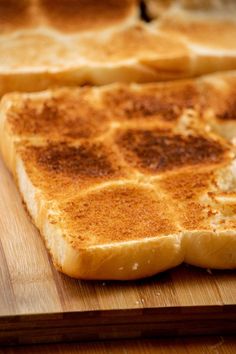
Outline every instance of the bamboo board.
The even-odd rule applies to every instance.
[[[88,282],[75,280],[61,274],[54,269],[39,233],[33,225],[22,204],[17,188],[2,162],[0,160],[0,344],[38,343],[77,340],[100,340],[118,338],[128,338],[151,337],[159,335],[167,335],[230,334],[236,334],[236,279],[234,271],[214,271],[210,272],[185,265],[148,279],[130,282]]]

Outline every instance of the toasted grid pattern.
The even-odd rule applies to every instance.
[[[40,191],[47,202],[58,201],[50,216],[51,222],[58,223],[69,237],[83,245],[110,243],[189,231],[204,230],[216,231],[235,228],[236,222],[232,211],[236,206],[234,199],[234,179],[231,165],[234,157],[232,145],[208,129],[212,122],[222,121],[222,117],[217,117],[219,109],[231,109],[230,105],[224,105],[232,96],[232,91],[222,90],[230,79],[226,76],[220,77],[175,83],[143,85],[117,85],[101,88],[58,89],[41,94],[21,95],[10,95],[11,107],[7,112],[7,125],[18,141],[17,147],[31,181]],[[219,107],[209,93],[210,85],[215,87],[224,99]],[[229,174],[226,187],[227,194],[222,186],[221,178]],[[205,106],[207,92],[209,107]],[[231,197],[229,202],[224,193]],[[210,105],[211,111],[211,119],[208,110]]]

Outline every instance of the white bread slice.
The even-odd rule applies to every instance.
[[[176,11],[185,10],[191,11],[196,13],[203,12],[207,15],[215,14],[224,11],[230,12],[235,11],[235,0],[144,0],[145,5],[147,14],[150,19],[155,19],[164,16],[168,13]]]
[[[0,145],[2,156],[15,178],[30,215],[41,233],[57,269],[73,277],[84,279],[134,279],[149,276],[185,262],[203,267],[230,269],[236,267],[236,194],[235,159],[233,145],[208,130],[218,105],[211,104],[211,116],[207,122],[208,113],[204,101],[205,89],[210,82],[226,99],[236,75],[231,73],[231,82],[228,75],[213,75],[202,79],[158,84],[132,85],[112,85],[100,88],[59,89],[32,94],[9,94],[2,99],[0,113]]]
[[[235,31],[235,11],[225,10],[223,15],[215,15],[211,10],[206,13],[171,9],[163,13],[157,21],[146,23],[140,19],[138,1],[134,0],[127,0],[120,2],[113,0],[98,1],[92,0],[63,0],[58,1],[40,0],[14,1],[0,0],[0,96],[7,92],[16,91],[31,92],[62,85],[75,86],[85,84],[92,84],[101,85],[116,82],[149,82],[190,77],[214,71],[236,69],[236,48],[233,40]],[[198,34],[204,38],[204,43],[195,41]],[[216,49],[212,44],[218,43]],[[190,30],[194,25],[194,31]]]
[[[212,72],[230,69],[235,65],[236,44],[234,39],[236,36],[236,2],[231,0],[227,1],[192,1],[180,0],[165,2],[153,1],[147,2],[147,6],[151,15],[154,20],[151,25],[167,34],[172,38],[183,41],[189,49],[195,61],[193,64],[193,70],[196,75]]]

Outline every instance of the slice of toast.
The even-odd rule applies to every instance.
[[[141,19],[139,1],[133,0],[125,0],[121,2],[113,0],[98,1],[92,0],[62,0],[58,1],[40,0],[25,0],[20,2],[15,0],[0,0],[0,96],[7,92],[14,91],[31,92],[62,85],[75,86],[85,84],[92,84],[101,85],[116,82],[149,82],[190,77],[214,71],[236,69],[236,51],[234,39],[236,31],[235,16],[236,11],[226,6],[221,15],[215,15],[214,11],[202,12],[171,8],[165,11],[153,22],[147,23]]]
[[[228,269],[236,267],[236,183],[234,146],[228,135],[223,133],[224,138],[214,133],[222,119],[221,112],[235,129],[235,114],[231,115],[235,97],[230,90],[236,83],[236,73],[226,75],[214,75],[200,79],[156,84],[116,84],[102,87],[64,88],[32,94],[8,94],[2,100],[0,110],[0,149],[5,162],[14,176],[31,217],[41,233],[57,269],[73,277],[87,279],[132,279],[149,276],[184,262],[203,267]],[[216,89],[218,100],[213,100]]]
[[[214,14],[219,14],[225,11],[230,12],[235,11],[236,4],[234,0],[144,0],[145,8],[147,15],[150,19],[156,19],[164,16],[168,13],[172,12],[185,10],[193,12],[191,13],[205,12],[208,16]]]
[[[151,23],[158,31],[162,31],[167,34],[172,38],[183,41],[189,49],[195,59],[192,63],[193,67],[192,69],[195,75],[230,69],[235,65],[236,43],[234,39],[236,36],[236,2],[233,0],[221,1],[208,0],[210,1],[197,1],[179,0],[167,1],[147,0],[147,8],[153,20]]]

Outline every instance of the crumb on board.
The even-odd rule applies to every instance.
[[[221,353],[217,350],[224,344],[224,339],[221,335],[219,339],[219,340],[216,344],[211,347],[212,352],[219,353]]]
[[[132,270],[137,270],[139,266],[139,264],[137,262],[133,264]]]

